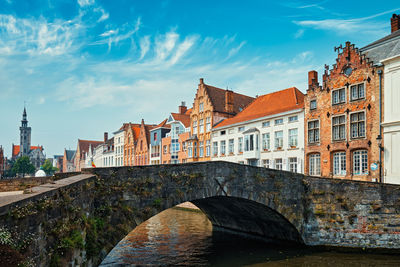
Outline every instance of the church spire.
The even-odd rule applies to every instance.
[[[24,106],[23,117],[21,123],[22,123],[22,127],[27,127],[28,122],[27,117],[26,109]]]

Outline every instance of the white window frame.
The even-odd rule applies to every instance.
[[[291,123],[299,121],[298,120],[298,115],[292,115],[294,116],[289,116],[288,118],[288,122]]]
[[[234,152],[234,139],[232,138],[233,139],[229,139],[228,142],[228,152],[229,154],[233,154]]]
[[[297,147],[298,145],[298,128],[293,128],[288,130],[288,139],[289,147]],[[292,133],[295,132],[295,134]]]
[[[347,115],[343,113],[344,114],[338,114],[331,117],[331,140],[334,141],[342,141],[347,140]],[[340,123],[336,125],[334,125],[334,118],[344,117],[344,122],[342,123],[338,122]],[[335,138],[334,127],[339,127],[338,129],[339,133],[338,131],[339,138],[337,139]],[[342,138],[340,138],[340,131],[342,125],[344,129],[344,137]]]
[[[289,171],[292,172],[297,173],[297,167],[298,161],[297,157],[290,157],[288,158],[289,166]]]
[[[347,172],[346,169],[346,152],[344,151],[333,152],[333,175],[336,176],[345,176]]]
[[[278,118],[280,119],[275,119],[274,121],[274,125],[282,125],[284,123],[284,119],[282,118]]]
[[[283,159],[281,158],[276,158],[274,161],[274,169],[278,170],[282,170],[283,168]]]
[[[343,104],[347,103],[347,89],[346,87],[342,87],[340,88],[339,88],[332,90],[331,95],[331,101],[332,105],[336,105]],[[336,93],[337,91],[339,95],[338,97],[339,102],[335,103],[334,100],[334,93]],[[340,91],[343,90],[344,90],[344,100],[345,101],[341,102],[340,95]]]
[[[312,99],[311,101],[310,99],[310,110],[316,110],[317,108],[317,100],[316,99]],[[315,107],[314,108],[312,103],[315,103]]]
[[[366,138],[366,127],[367,123],[366,116],[366,111],[364,110],[358,110],[360,111],[351,112],[349,115],[349,119],[350,127],[349,132],[350,130],[350,137],[351,139],[355,139]],[[352,115],[356,114],[360,114],[358,113],[363,113],[364,115],[364,120],[360,121],[360,120],[355,121],[357,122],[352,122]],[[353,134],[352,124],[353,124],[356,123],[358,131],[357,132],[357,136],[354,137]],[[362,136],[359,135],[360,130],[359,126],[362,121],[364,125],[364,135]]]
[[[213,142],[213,156],[216,157],[218,156],[218,142]]]
[[[220,143],[220,153],[221,157],[222,155],[226,155],[226,141],[224,140],[223,139]]]
[[[242,153],[243,151],[243,137],[239,137],[238,140],[238,153]]]
[[[350,101],[353,101],[362,100],[366,98],[366,83],[364,82],[360,83],[351,84],[349,87],[350,95]],[[357,97],[355,98],[353,98],[353,92],[352,90],[355,86],[357,89]],[[363,85],[363,95],[361,98],[359,95],[360,91],[359,90],[359,86],[362,85]]]
[[[284,136],[283,134],[283,130],[279,131],[275,131],[274,134],[274,146],[275,150],[279,149],[283,149],[283,140]],[[281,136],[279,137],[276,135],[279,133],[281,133]]]
[[[206,140],[206,156],[209,157],[210,155],[210,148],[211,150],[210,145],[210,140]]]
[[[311,120],[307,121],[307,140],[308,144],[318,144],[320,141],[320,128],[321,130],[320,120],[318,119],[316,120]],[[316,122],[314,121],[318,121],[318,128],[315,128],[315,127],[311,129],[309,127],[309,123],[312,122]],[[314,135],[313,142],[310,142],[310,131],[313,131],[313,137]],[[318,141],[315,137],[315,133],[317,132],[318,134]]]
[[[364,149],[360,149],[352,152],[353,156],[352,168],[353,170],[353,175],[368,175],[369,171],[368,170],[368,150]]]
[[[321,174],[321,157],[320,153],[313,153],[315,154],[310,154],[308,155],[309,167],[309,175],[314,176],[320,176]]]
[[[270,134],[269,132],[267,133],[263,133],[262,136],[262,150],[270,150]]]

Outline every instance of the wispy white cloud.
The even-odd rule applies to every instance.
[[[294,38],[297,39],[301,38],[304,34],[305,30],[303,29],[299,29],[299,31],[298,29],[294,35]]]
[[[80,7],[83,7],[93,5],[95,2],[95,0],[77,0],[78,3]]]
[[[101,22],[107,20],[109,17],[109,13],[107,12],[102,8],[100,7],[98,7],[94,9],[94,11],[102,13],[101,14],[100,18],[97,21],[97,22]]]
[[[150,48],[150,36],[145,36],[141,38],[140,41],[139,46],[140,44],[140,56],[139,60],[143,59],[149,50]]]
[[[233,48],[229,50],[228,57],[226,58],[230,58],[238,53],[241,48],[246,44],[246,41],[242,41],[238,46]]]
[[[308,20],[292,21],[296,24],[301,26],[306,27],[322,30],[326,30],[333,31],[339,34],[359,33],[368,34],[373,34],[380,35],[384,34],[384,30],[387,26],[387,23],[378,22],[371,20],[380,16],[400,10],[400,8],[397,8],[360,18],[350,19],[334,19],[312,20]]]

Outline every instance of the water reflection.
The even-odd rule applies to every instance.
[[[354,254],[311,251],[309,248],[281,248],[235,234],[225,232],[213,228],[210,222],[204,214],[200,212],[172,208],[163,212],[140,225],[119,243],[102,262],[101,266],[150,265],[186,265],[191,266],[195,265],[230,266],[400,266],[400,256],[396,256],[364,254]]]

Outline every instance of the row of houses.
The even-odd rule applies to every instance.
[[[198,85],[192,106],[189,109],[183,101],[176,112],[168,114],[166,119],[158,124],[134,123],[125,123],[114,134],[111,139],[106,132],[103,141],[78,140],[77,150],[72,153],[65,152],[63,160],[68,162],[78,171],[84,167],[136,166],[154,164],[171,164],[201,161],[222,160],[318,176],[393,183],[400,183],[400,167],[397,163],[400,159],[400,77],[400,15],[394,14],[391,19],[391,34],[360,49],[349,42],[334,49],[338,53],[335,63],[331,66],[325,65],[321,83],[315,70],[308,72],[308,86],[305,94],[294,87],[255,97],[255,98],[209,85],[201,78]]]

